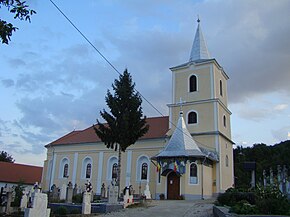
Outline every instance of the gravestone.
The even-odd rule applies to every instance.
[[[105,198],[106,196],[105,182],[104,184],[103,182],[101,189],[101,198]]]
[[[6,214],[10,214],[11,210],[12,195],[13,194],[12,189],[8,189],[6,195],[6,202],[7,200],[5,212]]]
[[[147,199],[151,199],[151,193],[149,189],[149,185],[147,181],[147,183],[144,191],[145,198]]]
[[[51,186],[52,192],[52,199],[55,201],[59,200],[59,190],[54,183],[52,187]]]
[[[263,170],[263,184],[265,188],[267,185],[267,181],[266,172],[267,171]]]
[[[24,191],[23,192],[23,193],[20,204],[20,208],[23,212],[25,208],[27,208],[28,201],[28,197],[27,196],[28,192]]]
[[[82,214],[91,214],[91,193],[89,192],[84,192],[83,196],[82,209]]]
[[[123,203],[124,208],[128,207],[129,205],[133,204],[133,195],[131,195],[131,191],[133,190],[130,190],[131,186],[130,187],[126,187],[124,190],[124,203],[123,201],[124,205]]]
[[[94,193],[95,192],[91,191],[91,202],[93,202],[94,198]]]
[[[34,193],[32,195],[32,203],[31,208],[25,208],[24,213],[24,217],[49,217],[50,215],[50,209],[47,209],[48,200],[47,198],[47,194],[41,193],[40,194],[40,189],[35,189]]]
[[[66,203],[72,203],[73,191],[73,186],[71,182],[69,182],[67,189],[66,199]]]
[[[63,184],[60,190],[60,200],[65,200],[66,199],[66,195],[67,187],[65,184]]]
[[[273,170],[274,169],[270,168],[270,184],[273,185],[274,183],[273,176],[274,178],[273,174]]]
[[[78,189],[77,184],[75,184],[73,190],[73,196],[77,195],[78,193]]]
[[[82,214],[91,214],[91,196],[92,186],[90,182],[89,183],[89,179],[85,185],[86,186],[86,190],[83,195],[82,210]]]
[[[116,186],[116,182],[113,180],[111,184],[111,186],[109,186],[108,193],[108,203],[111,204],[117,204],[118,202],[118,187]]]

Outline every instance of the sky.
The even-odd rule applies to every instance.
[[[105,57],[122,73],[126,67],[131,74],[138,90],[148,100],[164,115],[168,115],[167,104],[171,103],[171,72],[169,68],[188,61],[191,48],[197,26],[197,15],[201,20],[201,26],[211,57],[215,58],[230,77],[228,82],[229,108],[231,112],[232,139],[237,145],[248,146],[257,143],[271,145],[290,139],[290,23],[290,0],[225,0],[196,1],[190,0],[148,0],[144,1],[122,0],[97,0],[71,1],[52,0]],[[107,108],[104,100],[106,93],[118,75],[57,10],[49,0],[27,0],[27,4],[38,13],[31,18],[31,23],[15,20],[6,8],[1,8],[1,18],[13,23],[19,30],[14,33],[9,45],[0,44],[0,95],[1,99],[0,126],[0,149],[11,154],[17,163],[42,166],[46,156],[45,145],[74,130],[82,130],[96,123],[96,118],[100,119],[100,110]],[[143,100],[143,112],[148,117],[161,116]]]

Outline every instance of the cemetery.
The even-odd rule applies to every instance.
[[[256,215],[254,214],[271,216],[276,215],[283,215],[290,216],[290,207],[289,203],[290,195],[290,182],[286,165],[285,164],[282,168],[279,164],[275,172],[271,167],[269,170],[263,170],[263,177],[260,177],[260,182],[256,184],[255,171],[253,166],[251,172],[252,176],[251,183],[252,188],[230,188],[224,193],[219,195],[217,199],[216,205],[218,205],[214,207],[214,212],[215,216],[221,216],[225,214],[230,215],[230,213],[234,213],[242,215]],[[218,206],[224,206],[221,208]],[[223,213],[222,215],[219,213]]]
[[[40,184],[36,183],[29,191],[23,190],[19,206],[15,207],[11,207],[15,199],[16,200],[14,188],[1,188],[1,197],[0,216],[4,215],[6,216],[13,213],[17,216],[32,217],[46,217],[58,215],[77,214],[82,214],[86,215],[96,213],[106,213],[120,210],[129,206],[135,203],[139,203],[146,199],[151,199],[151,196],[148,183],[145,192],[141,194],[135,194],[135,190],[130,186],[124,188],[119,198],[118,195],[118,191],[115,180],[112,181],[111,185],[106,187],[104,183],[102,184],[101,195],[95,195],[90,181],[88,180],[84,187],[84,192],[80,187],[75,184],[74,187],[70,181],[67,186],[65,185],[58,187],[54,184],[51,188],[51,192],[43,192]]]

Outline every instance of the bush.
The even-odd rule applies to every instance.
[[[224,205],[231,206],[230,211],[239,214],[257,214],[280,215],[290,215],[290,204],[286,196],[282,194],[277,186],[267,186],[266,188],[258,186],[253,192],[248,192],[245,190],[241,190],[245,192],[242,192],[239,190],[231,188],[224,193],[218,196],[216,205]]]
[[[72,202],[75,203],[81,204],[83,199],[83,195],[81,194],[77,194],[72,197]]]
[[[255,214],[257,213],[257,209],[255,205],[252,205],[245,200],[242,200],[240,201],[232,207],[230,208],[230,212],[233,212],[237,214]]]
[[[164,200],[165,199],[165,195],[163,193],[159,195],[160,199],[160,200]]]
[[[77,208],[73,209],[70,211],[70,214],[81,214],[81,210],[79,209],[75,209]]]
[[[277,186],[268,186],[265,188],[257,186],[256,193],[258,199],[257,202],[257,207],[260,212],[261,213],[265,214],[280,215],[286,215],[290,213],[290,205],[288,200],[286,196],[283,195],[280,191]]]
[[[67,208],[63,206],[61,206],[57,208],[54,212],[54,214],[59,215],[66,215],[68,212]]]
[[[236,190],[232,189],[228,189],[225,193],[219,195],[217,199],[218,203],[218,205],[222,205],[233,206],[240,201],[246,200],[249,204],[255,204],[255,193],[251,192],[240,192]]]

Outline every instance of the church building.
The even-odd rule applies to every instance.
[[[230,110],[228,109],[227,94],[227,84],[228,76],[216,59],[210,57],[200,25],[199,19],[189,59],[185,63],[171,68],[172,76],[172,101],[169,105],[169,116],[147,118],[147,122],[150,126],[149,131],[134,144],[128,147],[125,153],[122,152],[120,185],[121,189],[132,184],[135,194],[143,193],[147,182],[153,199],[163,198],[168,199],[184,199],[189,200],[213,197],[219,193],[223,192],[234,184],[233,165],[233,142],[231,138]],[[73,131],[46,145],[47,151],[47,158],[44,163],[42,182],[42,188],[47,191],[54,184],[59,187],[70,182],[84,188],[85,184],[89,179],[92,184],[94,193],[100,196],[102,186],[108,187],[117,175],[118,152],[107,148],[94,131],[94,125],[86,129]]]

